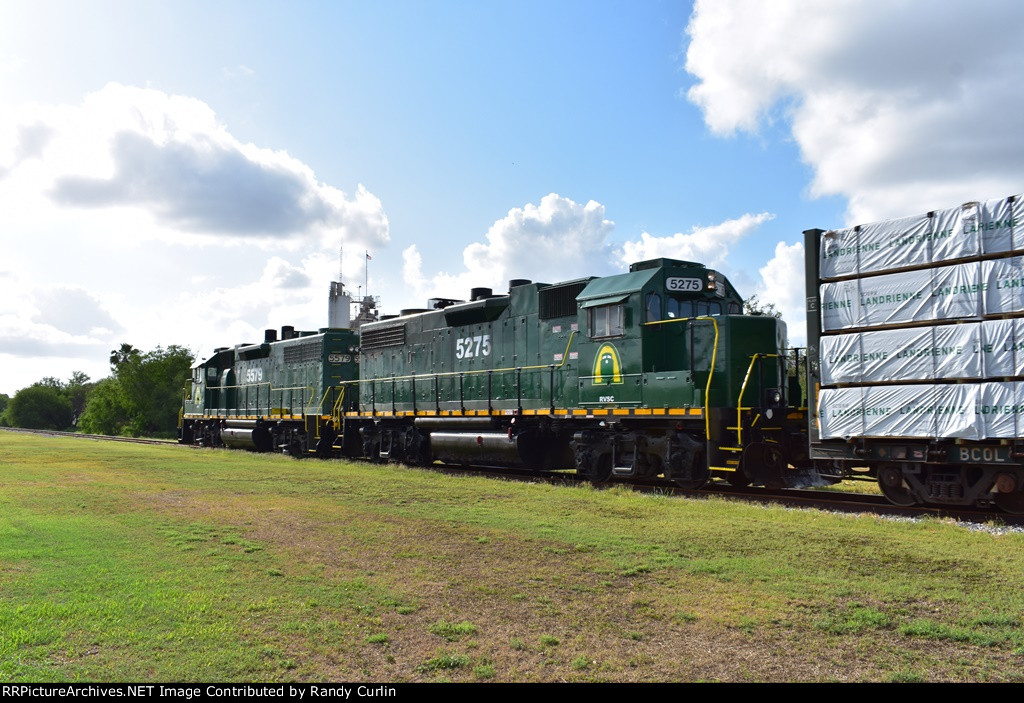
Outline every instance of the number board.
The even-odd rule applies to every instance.
[[[666,280],[666,289],[671,292],[702,292],[702,280],[699,278],[669,277]]]

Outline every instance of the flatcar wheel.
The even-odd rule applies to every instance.
[[[1011,514],[1018,515],[1024,514],[1024,493],[1020,492],[1014,492],[1012,493],[997,493],[994,498],[994,502],[997,507],[1004,512]]]
[[[899,506],[912,506],[918,504],[918,500],[904,483],[901,470],[898,466],[884,465],[878,469],[878,481],[879,487],[884,496],[892,503]]]

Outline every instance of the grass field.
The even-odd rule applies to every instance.
[[[1023,681],[1024,673],[1024,535],[975,532],[933,520],[915,523],[704,500],[444,475],[427,471],[219,451],[0,434],[0,681],[374,680],[379,681]]]

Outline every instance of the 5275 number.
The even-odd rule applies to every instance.
[[[455,355],[457,359],[463,359],[490,355],[491,351],[490,334],[485,334],[456,340],[456,348]]]

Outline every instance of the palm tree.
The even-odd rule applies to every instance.
[[[119,349],[112,350],[110,354],[109,361],[111,365],[115,369],[127,361],[132,357],[138,355],[139,353],[133,346],[127,343],[122,343]]]

